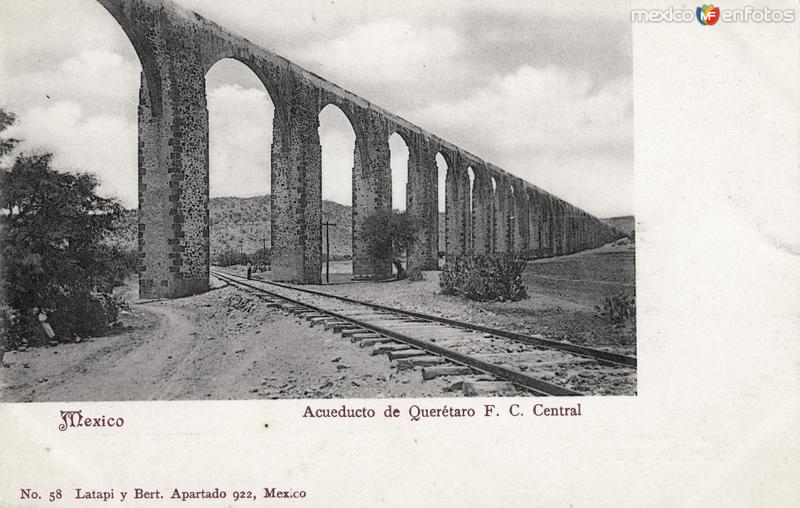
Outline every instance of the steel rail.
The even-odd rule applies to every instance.
[[[231,277],[227,274],[211,271],[212,275],[228,283],[245,287],[255,291],[273,296],[356,325],[424,350],[452,361],[492,375],[498,378],[508,381],[537,395],[546,396],[583,396],[583,393],[568,389],[505,367],[495,365],[432,343],[366,322],[284,295],[271,291]],[[290,285],[284,289],[295,290]],[[360,301],[355,303],[363,305]]]
[[[569,352],[577,355],[633,368],[637,368],[637,358],[632,356],[624,355],[573,344],[569,344],[549,339],[534,337],[523,334],[437,316],[430,315],[408,310],[394,308],[374,303],[365,302],[340,295],[335,295],[293,285],[259,279],[258,282],[329,298],[337,299],[348,303],[366,306],[375,309],[404,315],[488,334],[532,345]],[[228,276],[243,278],[242,276],[225,272],[221,272]]]

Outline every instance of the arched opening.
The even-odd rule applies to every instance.
[[[327,283],[352,279],[353,273],[352,258],[352,179],[356,134],[349,119],[340,108],[332,104],[328,104],[319,112],[319,137],[321,146],[322,190],[322,280]]]
[[[475,173],[472,167],[470,165],[467,170],[469,181],[469,201],[468,205],[469,215],[469,246],[474,252],[475,248],[475,224],[476,220],[475,213]]]
[[[270,231],[271,227],[271,148],[273,133],[274,104],[263,84],[249,67],[233,58],[225,58],[215,63],[206,74],[206,90],[209,131],[209,223],[210,256],[212,264],[237,267],[243,271],[247,265],[257,274],[268,271],[271,257]]]
[[[440,266],[445,260],[447,228],[447,217],[448,213],[447,206],[447,179],[449,168],[446,160],[440,152],[437,152],[435,159],[437,170],[437,190],[438,194],[437,199],[438,225],[438,257]],[[456,213],[452,209],[449,213]]]
[[[497,185],[495,177],[491,176],[491,182],[490,211],[488,223],[490,253],[491,252],[496,252],[497,248],[497,210],[498,206]]]
[[[392,209],[402,212],[406,212],[407,206],[408,167],[410,154],[408,145],[401,135],[395,132],[389,137],[391,177],[392,189]],[[392,269],[394,274],[398,274],[398,269],[397,262],[401,263],[404,268],[408,268],[408,252],[403,252],[393,263]]]
[[[513,186],[509,185],[508,190],[509,188],[508,194],[509,200],[506,217],[507,221],[507,227],[508,231],[507,236],[507,250],[513,253],[516,251],[516,245],[517,237],[516,232],[517,228],[516,221],[518,220],[516,206],[517,205],[515,191]]]
[[[390,160],[392,185],[392,208],[397,210],[406,211],[408,172],[409,150],[407,143],[401,135],[395,132],[389,137],[389,144],[391,156]]]

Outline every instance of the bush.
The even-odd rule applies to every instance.
[[[232,249],[228,249],[217,255],[216,264],[219,266],[226,267],[234,265],[247,265],[250,260],[248,255]]]
[[[601,305],[595,305],[595,309],[598,317],[610,323],[615,324],[623,323],[629,319],[635,318],[636,312],[635,297],[621,293],[618,295],[614,295],[606,297]]]
[[[440,286],[443,294],[460,295],[475,301],[518,301],[528,297],[526,288],[521,277],[527,263],[523,260],[514,258],[511,254],[488,254],[490,255],[461,256],[446,264],[440,278]]]
[[[257,266],[265,266],[271,264],[271,249],[263,249],[263,248],[256,251],[255,253],[248,255],[248,260],[252,265]]]
[[[103,276],[98,278],[96,285],[96,290],[110,293],[117,287],[123,285],[127,277],[137,274],[139,262],[138,249],[125,249],[115,246],[109,246],[98,251],[96,257],[96,262],[102,269]]]
[[[95,293],[76,298],[71,298],[65,301],[59,309],[48,316],[48,321],[51,325],[57,337],[62,339],[66,338],[98,336],[108,332],[118,319],[119,311],[128,308],[126,303],[120,298],[104,293]]]

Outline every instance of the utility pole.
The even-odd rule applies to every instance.
[[[330,226],[336,226],[336,223],[324,222],[321,225],[325,227],[326,245],[326,283],[330,282],[329,276],[330,274],[330,236],[329,232],[330,230]]]

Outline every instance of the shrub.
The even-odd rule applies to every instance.
[[[615,324],[623,323],[629,319],[635,318],[636,312],[635,297],[621,293],[618,295],[606,296],[602,305],[595,305],[595,309],[598,317],[610,323]]]
[[[98,251],[96,256],[95,261],[101,267],[102,277],[98,277],[96,284],[96,289],[100,291],[111,293],[115,287],[118,287],[124,284],[126,278],[136,274],[139,262],[138,249],[126,249],[116,246],[106,246],[105,248]]]
[[[48,320],[58,338],[65,338],[97,336],[108,332],[113,325],[117,321],[120,310],[127,309],[127,304],[120,298],[104,293],[93,293],[82,297],[65,299],[64,303],[55,311],[48,315]]]
[[[247,265],[249,261],[249,256],[233,249],[227,249],[219,254],[216,260],[216,264],[223,267],[226,267],[234,265]]]
[[[258,250],[252,254],[248,255],[248,259],[250,263],[256,266],[265,266],[271,264],[271,249],[268,248],[266,249],[263,248]]]
[[[452,262],[447,262],[440,278],[440,286],[443,294],[460,295],[475,301],[518,301],[528,297],[526,288],[522,279],[522,274],[526,264],[525,260],[515,258],[510,254],[489,254],[473,256],[460,256]]]

